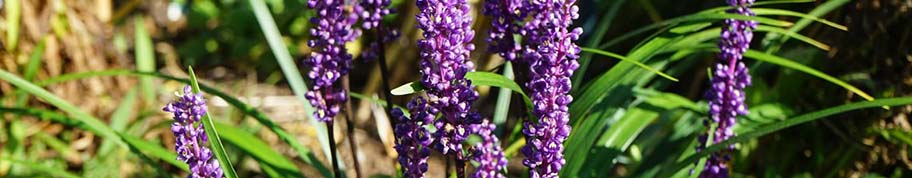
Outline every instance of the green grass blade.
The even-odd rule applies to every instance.
[[[254,158],[257,162],[267,164],[282,175],[286,177],[298,177],[302,176],[293,162],[287,159],[281,154],[273,150],[272,146],[271,146],[255,136],[242,130],[221,122],[216,122],[214,125],[216,129],[220,130],[222,138],[228,143],[237,147],[241,151],[246,153]]]
[[[511,79],[504,76],[489,72],[470,72],[465,75],[465,78],[471,81],[473,85],[480,86],[490,86],[508,89],[513,91],[521,95],[529,111],[533,110],[531,101],[527,95],[523,92],[520,86]],[[417,82],[410,82],[396,88],[393,92],[396,95],[406,95],[416,93],[424,90],[425,88],[421,83],[416,81]]]
[[[8,129],[6,130],[7,138],[7,143],[4,144],[4,148],[0,154],[0,156],[9,156],[18,159],[25,159],[25,149],[22,141],[25,140],[25,126],[18,120],[22,119],[18,116],[14,116],[16,117],[9,121]],[[45,39],[42,39],[34,49],[31,54],[22,75],[26,81],[32,82],[40,68],[45,47]],[[15,104],[16,107],[25,107],[28,103],[28,99],[29,97],[27,92],[18,89],[14,91],[16,97]],[[14,170],[7,173],[9,175],[15,174],[16,169],[12,167],[12,165],[6,162],[0,162],[0,170]]]
[[[787,27],[793,25],[791,22],[784,21],[763,17],[756,17],[723,13],[697,13],[689,15],[674,18],[664,21],[656,23],[631,31],[608,42],[599,46],[598,49],[605,49],[614,45],[622,41],[652,30],[681,23],[690,22],[710,22],[727,19],[748,20],[752,20],[756,21],[760,24],[775,26]]]
[[[834,22],[811,15],[792,11],[779,9],[763,8],[752,8],[751,10],[758,15],[774,15],[789,16],[800,17],[804,19],[808,19],[811,21],[816,22],[844,31],[848,31],[847,27]]]
[[[831,0],[823,3],[817,6],[814,10],[810,11],[807,15],[811,17],[819,17],[824,15],[850,2],[850,0]],[[771,39],[766,39],[763,41],[774,41],[773,45],[767,48],[766,52],[771,54],[777,52],[782,46],[790,37],[785,36],[775,37],[770,36]],[[790,28],[789,31],[794,32],[799,32],[815,21],[811,18],[804,17],[796,22],[795,25]]]
[[[76,178],[80,178],[80,176],[69,172],[65,170],[50,168],[37,163],[32,162],[24,160],[18,160],[6,157],[0,157],[0,160],[8,161],[16,165],[20,165],[28,168],[32,170],[37,171],[44,173],[53,177]]]
[[[120,102],[121,102],[117,108],[112,114],[110,124],[112,129],[118,132],[124,132],[129,121],[129,118],[132,113],[133,108],[135,104],[136,98],[137,89],[131,89]],[[106,140],[102,142],[98,152],[107,153],[111,152],[114,147],[113,142]],[[107,155],[99,155],[102,156],[109,156]]]
[[[304,107],[305,113],[314,113],[314,109],[305,97],[308,90],[303,79],[286,46],[282,40],[281,34],[277,27],[271,14],[264,1],[258,0],[248,0],[251,6],[258,23],[280,67],[294,94]],[[329,142],[327,131],[325,127],[314,127],[316,131],[319,142],[324,151],[324,155],[327,160],[330,160],[329,146]],[[308,119],[311,124],[315,126],[322,124],[314,119]],[[344,161],[339,159],[339,170],[344,170]],[[323,175],[330,178],[332,174],[327,175]]]
[[[674,165],[664,170],[658,177],[667,177],[674,172],[682,169],[700,159],[710,154],[721,150],[729,145],[743,142],[781,130],[787,128],[812,121],[826,118],[830,116],[851,111],[868,108],[872,108],[884,106],[900,106],[912,104],[912,97],[904,97],[902,98],[897,98],[879,99],[871,101],[866,101],[847,104],[816,111],[778,122],[760,127],[752,131],[745,133],[740,133],[736,136],[732,138],[708,147],[701,152],[690,156],[678,162]]]
[[[758,25],[756,29],[754,30],[758,31],[762,31],[771,32],[779,34],[793,38],[811,45],[816,47],[825,51],[829,51],[831,49],[830,46],[818,41],[811,38],[791,31],[781,28],[769,26],[762,25]]]
[[[15,75],[4,70],[0,70],[0,79],[8,82],[14,86],[44,100],[48,103],[55,106],[59,109],[71,115],[76,119],[86,124],[90,130],[98,132],[101,137],[113,140],[119,145],[126,147],[127,146],[120,138],[115,131],[108,127],[100,120],[81,110],[77,107],[45,90]]]
[[[495,107],[494,114],[492,119],[493,123],[497,125],[496,129],[494,133],[498,134],[503,132],[503,127],[509,112],[510,104],[512,95],[512,91],[505,88],[501,88],[498,92]],[[510,80],[514,80],[512,62],[505,62],[503,69],[503,76]]]
[[[6,23],[7,34],[5,46],[8,52],[15,52],[18,46],[18,40],[20,35],[21,8],[20,1],[12,0],[14,1],[4,1],[7,2],[3,9],[6,13],[5,19],[7,24]]]
[[[767,62],[775,64],[803,72],[825,80],[840,86],[862,97],[867,100],[872,101],[875,99],[863,91],[845,82],[827,74],[812,68],[790,60],[777,56],[765,53],[752,50],[750,50],[743,54],[746,57],[761,61]]]
[[[236,178],[238,177],[221,141],[218,130],[216,129],[210,115],[208,110],[201,119],[201,124],[203,124],[204,128],[209,139],[210,144],[213,152],[220,163],[221,166],[224,173],[225,177],[230,178]],[[192,87],[192,93],[200,93],[200,88],[196,77],[192,67],[188,68],[190,79],[190,83]]]
[[[177,160],[177,155],[175,153],[155,144],[127,134],[118,133],[125,143],[129,145],[132,151],[138,155],[143,156],[143,154],[149,155],[166,162],[185,171],[189,171],[188,165]],[[89,125],[74,118],[65,116],[65,115],[51,111],[31,108],[12,108],[0,107],[0,113],[12,113],[24,115],[29,115],[48,120],[57,123],[86,130],[96,134],[100,135],[98,131],[91,129]],[[153,167],[158,165],[152,165]]]
[[[200,89],[205,92],[223,99],[230,105],[241,111],[247,115],[253,117],[256,121],[265,126],[278,136],[280,139],[290,145],[292,149],[296,151],[303,161],[307,164],[314,166],[324,177],[332,177],[331,171],[322,163],[317,160],[312,151],[296,140],[298,139],[275,123],[264,113],[251,106],[244,103],[240,100],[214,88],[203,84],[199,84]],[[92,77],[109,76],[149,76],[167,80],[178,81],[189,85],[190,81],[187,79],[154,73],[149,73],[126,70],[118,70],[110,70],[76,73],[67,74],[37,82],[38,86],[44,86],[56,83]],[[352,97],[358,97],[353,92]]]
[[[608,6],[610,8],[601,19],[598,24],[598,27],[592,32],[593,34],[588,38],[584,47],[593,48],[597,47],[607,33],[616,16],[620,9],[627,0],[614,0],[612,4]],[[578,60],[580,66],[572,77],[572,89],[575,90],[582,84],[582,80],[585,75],[587,70],[593,54],[589,53],[583,53]]]
[[[663,77],[667,79],[675,82],[679,81],[678,79],[660,71],[642,63],[638,62],[639,61],[629,59],[621,55],[609,52],[596,49],[588,48],[583,47],[585,48],[581,48],[583,52],[588,52],[602,55],[614,58],[619,59],[622,61],[632,63],[639,67],[656,74]]]
[[[135,58],[137,71],[146,72],[155,72],[155,59],[153,45],[151,38],[146,30],[145,22],[142,16],[138,16],[134,19],[135,41]],[[140,77],[140,85],[144,95],[145,103],[148,106],[152,105],[155,101],[155,91],[156,87],[153,87],[153,82],[151,77]]]
[[[423,85],[419,82],[410,82],[391,90],[391,94],[398,96],[407,95],[411,94],[416,93],[425,89]]]

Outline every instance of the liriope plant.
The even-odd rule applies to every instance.
[[[432,151],[441,153],[456,163],[455,177],[606,177],[615,164],[629,165],[632,177],[730,177],[739,172],[732,158],[737,144],[804,123],[859,109],[910,105],[911,98],[892,98],[876,99],[844,81],[775,53],[785,40],[793,39],[823,50],[829,49],[828,45],[797,33],[809,23],[815,21],[839,29],[846,28],[819,17],[848,1],[829,1],[819,6],[823,10],[808,14],[767,8],[748,8],[752,6],[796,2],[728,0],[729,7],[714,8],[653,24],[602,43],[604,35],[598,35],[583,47],[576,46],[581,36],[587,36],[578,22],[578,4],[592,1],[558,0],[529,1],[507,0],[486,0],[475,6],[464,0],[417,0],[417,28],[421,29],[419,64],[420,80],[393,90],[385,89],[382,93],[417,94],[405,107],[395,107],[390,98],[374,100],[352,92],[343,83],[354,58],[379,59],[381,66],[386,65],[384,45],[399,34],[391,27],[386,27],[383,18],[395,11],[386,8],[393,2],[380,0],[342,1],[307,1],[315,15],[308,44],[312,51],[304,61],[311,89],[307,87],[288,51],[264,2],[251,0],[258,21],[289,83],[314,119],[329,123],[326,128],[332,134],[332,119],[352,109],[344,105],[354,97],[386,105],[394,124],[395,140],[402,177],[426,177]],[[0,78],[16,89],[15,99],[34,97],[56,109],[27,108],[25,104],[0,107],[0,112],[35,117],[97,134],[113,149],[129,150],[163,177],[186,174],[191,177],[239,177],[229,157],[248,154],[269,177],[304,177],[293,160],[315,167],[322,177],[342,176],[341,164],[331,161],[331,172],[291,135],[255,108],[212,87],[198,84],[193,73],[186,79],[154,73],[154,56],[143,56],[140,71],[118,70],[75,73],[39,81],[33,80],[40,57],[35,57],[22,75],[2,69]],[[173,114],[171,129],[177,142],[174,152],[160,144],[129,133],[112,121],[110,125],[43,89],[55,83],[98,76],[124,76],[141,77],[146,87],[155,78],[187,84],[176,100],[162,109]],[[839,86],[870,101],[850,103],[797,116],[782,114],[788,119],[747,127],[743,120],[764,107],[747,108],[751,64],[744,59],[755,60],[808,74]],[[202,93],[216,95],[265,126],[296,152],[298,157],[285,157],[251,133],[209,117]],[[499,134],[495,130],[504,126],[480,113],[478,86],[494,86],[516,93],[523,103],[513,115],[521,118],[513,131]],[[718,63],[708,70],[711,85],[704,101],[695,101],[663,90],[687,69],[703,53],[718,54]],[[473,50],[509,61],[516,66],[518,80],[478,69],[470,55]],[[0,158],[4,162],[57,177],[80,177],[76,174],[24,159],[20,156]],[[618,63],[594,76],[577,73],[589,69],[594,54],[620,59]],[[671,142],[647,140],[661,134],[646,128],[664,124],[698,129],[668,129],[685,136]],[[622,41],[656,29],[655,35],[646,37],[625,55],[607,52]],[[782,35],[765,41],[781,41],[768,47],[751,47],[754,31]],[[361,56],[352,56],[346,46],[359,38],[372,38]],[[474,50],[475,31],[487,33],[488,49]],[[490,31],[474,30],[471,24],[481,18],[492,18]],[[507,172],[507,162],[522,160],[522,173]],[[663,153],[641,154],[644,149],[661,149],[660,144],[676,146]],[[333,156],[337,152],[330,134],[321,136]],[[765,17],[770,15],[800,17],[796,23]],[[159,167],[160,161],[182,170],[169,173]],[[138,53],[151,54],[150,44],[137,45]],[[60,142],[46,136],[34,136],[53,146]],[[471,16],[473,7],[479,7],[483,16]],[[611,8],[616,10],[625,1],[616,1]],[[603,33],[607,28],[600,28],[586,33]],[[703,127],[688,122],[706,122]],[[361,30],[373,32],[361,37]],[[224,149],[221,139],[231,147]]]

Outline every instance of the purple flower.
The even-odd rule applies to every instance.
[[[440,118],[435,121],[437,131],[433,134],[435,139],[435,148],[444,154],[454,154],[459,159],[464,159],[461,144],[469,134],[469,125],[479,123],[481,118],[476,114],[472,114],[469,110],[473,102],[478,98],[478,94],[472,86],[470,81],[464,78],[466,73],[474,70],[474,66],[469,57],[470,50],[474,50],[474,46],[471,42],[474,36],[474,31],[470,28],[472,21],[469,11],[469,6],[466,0],[417,0],[417,6],[420,11],[417,17],[418,25],[423,31],[423,39],[419,40],[421,76],[421,82],[426,88],[430,105],[439,111]]]
[[[476,172],[470,177],[477,178],[504,178],[505,176],[501,171],[506,169],[507,161],[501,148],[498,139],[493,132],[497,126],[485,119],[481,124],[476,124],[473,128],[473,133],[481,136],[482,141],[477,143],[474,147],[474,151],[472,156],[474,161],[478,163],[478,165],[475,170]]]
[[[352,30],[351,25],[357,21],[357,15],[347,14],[344,9],[344,1],[340,0],[308,0],[308,7],[317,12],[316,16],[311,19],[314,26],[310,31],[313,39],[309,40],[308,44],[313,50],[311,56],[305,60],[305,64],[312,67],[308,75],[314,84],[312,90],[305,94],[310,103],[317,109],[313,115],[315,119],[325,122],[331,121],[334,116],[338,114],[342,104],[347,100],[347,95],[344,90],[334,84],[341,76],[346,75],[348,71],[352,68],[352,56],[347,51],[345,43],[353,40],[361,33],[356,30]]]
[[[512,61],[517,58],[518,53],[521,49],[521,45],[513,39],[514,34],[519,34],[521,27],[519,24],[525,18],[527,14],[523,9],[523,0],[484,0],[484,6],[483,13],[493,18],[492,23],[492,27],[486,40],[490,45],[488,50],[499,55],[507,60]]]
[[[394,129],[396,137],[396,143],[395,148],[398,153],[398,160],[403,169],[404,177],[414,178],[419,177],[424,177],[424,173],[428,170],[428,165],[427,161],[430,155],[430,151],[429,147],[432,141],[433,141],[428,130],[424,126],[432,123],[435,117],[436,112],[427,102],[424,98],[419,97],[411,101],[407,106],[412,117],[407,116],[399,109],[394,109],[391,111],[394,118],[398,118],[399,122]]]
[[[741,61],[743,53],[747,51],[753,36],[752,30],[756,28],[757,23],[753,21],[730,19],[726,19],[723,26],[719,46],[722,52],[719,56],[720,61],[716,66],[711,80],[712,86],[707,95],[710,107],[709,111],[710,119],[703,123],[709,128],[711,123],[716,125],[716,129],[713,135],[713,144],[722,142],[734,136],[733,127],[735,125],[737,116],[748,114],[748,109],[744,102],[745,98],[744,88],[751,84],[750,76],[745,64]],[[714,178],[719,177],[729,177],[728,162],[731,156],[727,154],[735,148],[730,144],[727,150],[711,154],[705,165],[700,177]],[[727,0],[728,4],[734,7],[729,13],[733,13],[750,16],[755,14],[748,7],[755,1],[751,0]],[[697,151],[701,151],[706,144],[708,135],[700,135]]]
[[[379,55],[382,55],[381,50],[381,44],[390,42],[399,37],[399,31],[391,28],[383,28],[382,23],[383,17],[395,12],[396,11],[388,6],[392,5],[390,0],[361,0],[358,5],[354,7],[354,13],[358,14],[362,20],[361,28],[367,30],[376,29],[376,35],[369,43],[366,48],[362,51],[361,56],[364,62],[368,62],[379,58]]]
[[[527,158],[522,163],[530,169],[530,177],[556,177],[564,164],[563,144],[570,132],[568,106],[573,99],[569,94],[571,87],[571,82],[570,78],[579,65],[576,60],[580,51],[579,47],[574,43],[582,32],[581,28],[570,29],[571,23],[578,18],[578,7],[574,4],[576,0],[542,0],[540,1],[526,1],[524,7],[527,12],[539,12],[532,15],[531,21],[527,22],[522,30],[525,42],[523,57],[525,62],[529,63],[530,78],[526,85],[529,90],[534,109],[533,114],[538,117],[537,120],[528,120],[524,122],[523,132],[526,137],[527,144],[521,149]]]
[[[361,17],[362,21],[362,28],[367,29],[372,29],[379,26],[381,22],[383,17],[391,13],[394,13],[394,11],[386,7],[391,4],[391,0],[360,0],[359,5],[354,7],[354,11]]]
[[[205,100],[201,94],[197,93],[192,93],[190,86],[185,86],[182,95],[178,95],[178,99],[166,105],[162,110],[172,113],[174,121],[171,125],[171,129],[176,138],[175,149],[178,154],[177,159],[186,163],[190,166],[191,173],[188,177],[196,178],[199,177],[222,177],[223,173],[219,164],[218,160],[214,158],[212,153],[207,146],[208,139],[200,119],[205,115],[207,108]]]

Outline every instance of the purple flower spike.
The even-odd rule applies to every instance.
[[[474,50],[474,45],[470,43],[474,37],[474,31],[470,28],[472,21],[469,11],[469,6],[467,0],[417,0],[417,6],[420,10],[417,17],[424,39],[419,40],[420,53],[421,81],[426,88],[430,105],[438,110],[441,117],[434,123],[438,130],[433,134],[436,140],[434,148],[446,155],[454,154],[460,160],[464,159],[461,145],[470,133],[469,125],[480,123],[480,118],[477,114],[473,114],[469,111],[472,104],[478,97],[478,93],[474,89],[469,80],[465,79],[465,74],[475,69],[469,58],[470,51]]]
[[[223,177],[223,173],[218,161],[213,155],[209,148],[206,146],[208,139],[200,119],[204,116],[207,110],[206,102],[202,95],[198,93],[192,93],[190,85],[183,88],[183,94],[178,96],[178,99],[166,105],[163,109],[163,111],[172,113],[174,121],[171,125],[171,129],[176,138],[175,149],[178,154],[177,159],[186,163],[190,166],[191,174],[187,177],[198,178]]]
[[[308,74],[308,76],[314,84],[312,90],[306,93],[306,97],[315,108],[317,109],[313,115],[315,119],[325,122],[331,121],[333,117],[337,115],[343,103],[347,100],[347,95],[344,90],[339,87],[332,85],[342,76],[347,75],[347,73],[352,67],[352,56],[347,51],[345,43],[353,40],[361,33],[356,30],[352,30],[351,26],[357,21],[357,15],[347,14],[344,9],[344,1],[340,0],[308,0],[308,7],[317,12],[316,16],[311,19],[314,26],[310,31],[313,39],[309,40],[308,44],[313,50],[311,56],[304,61],[306,65],[313,67]]]
[[[362,28],[367,29],[372,29],[379,26],[381,22],[383,17],[389,14],[395,12],[391,9],[387,8],[392,2],[389,0],[360,0],[359,5],[354,7],[354,11],[358,13],[362,20]]]
[[[397,118],[399,121],[394,129],[396,137],[396,143],[395,148],[398,153],[398,160],[403,169],[404,177],[413,178],[424,177],[424,173],[428,170],[428,165],[427,161],[430,155],[430,151],[429,147],[432,141],[433,141],[428,130],[424,126],[432,123],[435,117],[435,111],[429,105],[425,99],[419,97],[411,101],[407,106],[411,115],[411,119],[407,116],[399,109],[392,109],[392,117]]]
[[[748,49],[753,36],[752,30],[758,25],[755,21],[726,19],[723,26],[719,46],[722,52],[719,56],[720,61],[716,66],[711,80],[712,86],[707,95],[710,107],[709,111],[710,119],[703,123],[709,128],[711,123],[716,125],[716,129],[713,135],[712,143],[717,144],[734,136],[733,126],[735,125],[737,116],[749,114],[745,102],[744,88],[752,84],[747,67],[741,60],[744,54]],[[700,177],[708,178],[729,177],[728,161],[732,158],[727,154],[735,149],[732,144],[726,150],[711,154],[705,165]],[[754,16],[749,7],[755,1],[751,0],[727,0],[728,4],[734,7],[729,13]],[[708,135],[704,134],[699,137],[697,151],[702,151],[708,140]]]
[[[528,120],[524,122],[523,132],[526,137],[527,144],[521,150],[527,157],[522,163],[530,169],[530,176],[535,178],[540,177],[556,177],[565,162],[563,153],[564,149],[563,143],[570,133],[568,106],[573,99],[569,94],[571,87],[571,82],[570,78],[579,65],[576,60],[579,56],[580,49],[575,43],[582,32],[581,28],[569,29],[572,22],[578,18],[578,7],[574,4],[576,0],[542,0],[538,1],[525,1],[524,7],[527,12],[539,12],[532,15],[531,21],[527,22],[521,32],[526,40],[523,57],[530,67],[530,81],[526,83],[526,87],[530,90],[531,98],[534,107],[533,114],[538,117],[537,120]]]
[[[506,169],[507,164],[507,160],[504,155],[504,153],[496,136],[493,132],[496,128],[494,124],[489,122],[488,120],[484,120],[481,124],[478,124],[473,127],[473,132],[482,137],[482,141],[478,143],[474,146],[473,161],[480,163],[476,168],[476,172],[470,177],[477,178],[505,178],[505,175],[501,171]]]
[[[493,18],[492,23],[492,27],[487,41],[490,45],[488,50],[499,55],[505,59],[511,61],[515,60],[521,49],[521,44],[514,40],[514,35],[519,34],[522,27],[519,23],[526,17],[527,13],[523,11],[523,0],[484,0],[484,6],[483,13]]]

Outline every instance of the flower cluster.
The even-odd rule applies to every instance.
[[[208,138],[200,120],[205,114],[207,110],[206,102],[202,95],[198,93],[192,93],[190,86],[186,86],[183,90],[183,94],[178,96],[178,99],[166,105],[162,110],[172,113],[174,121],[171,125],[171,129],[176,138],[175,149],[178,154],[177,159],[186,163],[190,166],[191,173],[188,177],[196,178],[199,177],[222,177],[223,173],[218,161],[208,147],[204,146],[208,143]]]
[[[386,8],[391,4],[391,0],[360,0],[359,5],[354,7],[354,11],[361,17],[362,21],[362,28],[367,29],[372,29],[379,26],[381,22],[383,17],[391,13],[394,13],[392,9]]]
[[[501,170],[506,169],[507,164],[507,160],[504,155],[504,153],[499,145],[500,144],[497,137],[493,132],[497,126],[485,119],[481,124],[474,125],[473,130],[474,134],[481,136],[482,141],[477,143],[474,147],[473,157],[473,161],[477,162],[478,164],[472,177],[477,178],[503,178],[505,177]]]
[[[376,34],[375,39],[371,40],[365,49],[362,51],[361,56],[364,62],[368,62],[380,58],[382,48],[381,47],[382,43],[388,43],[399,37],[399,31],[391,28],[383,28],[382,23],[383,17],[395,12],[396,11],[388,6],[392,5],[390,0],[360,0],[359,4],[353,8],[355,13],[359,15],[362,21],[361,28],[365,30],[375,30]]]
[[[434,134],[435,140],[435,148],[445,154],[455,154],[458,160],[463,158],[461,143],[469,136],[469,125],[480,122],[480,116],[469,111],[472,104],[478,97],[478,93],[474,89],[469,80],[465,79],[465,74],[475,69],[469,58],[470,51],[474,50],[474,46],[471,42],[474,37],[474,32],[471,28],[472,19],[469,15],[469,6],[467,0],[417,0],[417,6],[420,10],[417,18],[419,28],[423,30],[423,38],[418,43],[420,50],[421,83],[426,87],[430,105],[439,111],[441,118],[436,120],[434,124],[437,130]]]
[[[342,104],[347,100],[347,93],[340,87],[332,85],[342,76],[346,75],[352,67],[352,56],[347,51],[345,43],[354,39],[359,35],[359,31],[352,30],[351,26],[357,21],[357,16],[346,13],[344,7],[344,1],[340,0],[308,0],[308,7],[317,12],[315,16],[310,21],[316,25],[310,30],[313,39],[309,40],[308,44],[313,50],[311,56],[305,60],[305,64],[311,66],[312,68],[308,76],[314,84],[312,90],[306,93],[306,97],[317,110],[314,114],[315,119],[325,122],[331,121],[333,117],[338,114]]]
[[[430,107],[425,99],[419,97],[411,101],[407,106],[412,117],[407,116],[399,109],[394,109],[391,111],[394,118],[397,118],[399,121],[394,129],[396,137],[395,148],[399,154],[398,160],[403,169],[404,177],[416,178],[417,177],[423,177],[424,173],[428,170],[428,165],[427,161],[430,155],[430,151],[429,146],[433,140],[430,136],[429,132],[424,126],[433,122],[436,112],[434,108]]]
[[[571,82],[570,78],[579,65],[576,60],[579,56],[580,49],[575,43],[582,32],[581,28],[570,29],[571,22],[578,18],[578,7],[574,4],[576,0],[543,0],[539,1],[527,1],[525,7],[527,12],[540,12],[532,15],[531,21],[527,22],[522,32],[526,43],[524,47],[523,60],[529,64],[529,80],[526,85],[530,92],[534,108],[533,113],[538,119],[525,121],[523,132],[527,138],[527,144],[521,150],[527,157],[522,163],[530,169],[530,176],[535,177],[556,177],[565,162],[563,153],[564,149],[563,144],[570,132],[568,106],[573,99],[569,94],[571,87]]]
[[[521,28],[523,27],[518,24],[525,18],[527,14],[523,9],[523,0],[485,0],[483,12],[484,14],[493,18],[492,23],[492,27],[489,33],[489,37],[485,40],[490,43],[489,51],[496,53],[505,59],[511,61],[517,59],[517,54],[521,49],[521,45],[513,38],[514,34],[519,34]]]
[[[711,80],[712,86],[707,95],[710,107],[709,111],[710,119],[704,123],[708,128],[712,122],[716,124],[716,129],[713,135],[713,143],[719,143],[734,136],[733,128],[737,115],[746,115],[748,111],[745,101],[745,94],[743,89],[751,84],[751,79],[745,64],[741,61],[743,53],[747,51],[753,36],[752,30],[756,28],[757,23],[753,21],[730,19],[726,19],[723,26],[719,46],[721,50],[720,61],[716,66]],[[731,157],[726,153],[735,148],[730,144],[727,151],[713,153],[706,162],[700,177],[729,177],[729,172],[727,164]],[[750,16],[755,14],[748,8],[754,0],[727,0],[728,4],[735,8],[728,12]],[[702,151],[709,136],[704,134],[700,136],[697,151]]]

